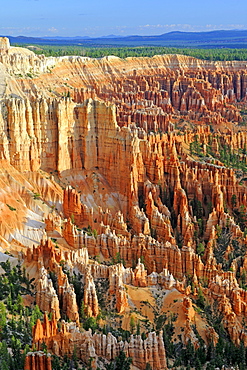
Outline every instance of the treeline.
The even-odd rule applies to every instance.
[[[197,306],[197,311],[214,329],[219,336],[218,344],[211,342],[206,344],[197,331],[196,322],[192,327],[193,331],[198,343],[197,349],[189,340],[186,346],[180,341],[176,342],[172,340],[175,332],[175,322],[177,318],[173,313],[169,318],[165,314],[159,315],[154,310],[154,328],[157,333],[162,329],[168,364],[175,369],[184,369],[211,370],[225,366],[234,366],[241,370],[246,369],[247,359],[247,349],[241,341],[240,346],[235,346],[232,342],[222,323],[223,318],[219,313],[217,302],[211,307],[200,289],[197,298],[193,303]],[[1,270],[0,279],[0,370],[20,370],[24,368],[25,357],[28,352],[37,350],[32,344],[32,328],[36,321],[43,318],[43,314],[37,305],[32,308],[24,306],[22,295],[28,295],[34,297],[33,279],[29,280],[29,276],[19,263],[13,268],[8,261],[0,263]],[[76,347],[71,358],[66,355],[62,358],[52,354],[52,370],[58,370],[82,369],[93,370],[92,359],[88,359],[88,364],[84,364],[77,358]],[[131,334],[141,335],[142,339],[146,339],[146,332],[140,333],[140,325],[130,324],[131,331],[104,326],[102,332],[106,334],[110,332],[117,337],[129,341]],[[103,366],[107,370],[129,370],[132,360],[126,357],[125,353],[121,351],[115,359]],[[80,316],[84,330],[101,331],[96,319],[87,317],[83,308]],[[82,299],[81,294],[82,290],[81,275],[69,276],[69,281],[73,284],[79,304]],[[101,280],[96,284],[98,298],[102,305],[105,293],[109,288],[105,286],[105,279]],[[56,281],[55,275],[49,275],[54,285]],[[152,370],[151,365],[147,363],[145,370]],[[42,348],[44,353],[48,352],[44,342]],[[108,310],[108,314],[113,320],[114,313]],[[187,276],[187,283],[191,283],[191,277]]]
[[[33,279],[30,280],[24,269],[21,268],[21,264],[19,262],[16,267],[12,267],[9,261],[5,262],[0,262],[1,273],[0,274],[0,370],[20,370],[24,368],[25,355],[31,350],[32,340],[32,328],[36,321],[43,316],[38,306],[31,308],[25,306],[23,300],[22,296],[26,295],[33,296]]]
[[[212,49],[199,49],[167,47],[127,47],[108,47],[100,46],[90,47],[83,45],[33,45],[23,44],[14,46],[19,46],[29,48],[39,55],[43,54],[48,57],[51,56],[61,56],[72,55],[96,58],[100,58],[105,56],[112,55],[122,58],[131,57],[151,57],[155,55],[170,54],[181,54],[205,60],[216,61],[230,61],[234,60],[243,61],[247,61],[247,49],[232,49],[228,48]]]

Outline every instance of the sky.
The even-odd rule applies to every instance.
[[[0,20],[0,36],[17,36],[21,35],[28,36],[87,36],[94,37],[110,35],[158,35],[173,31],[207,31],[223,29],[247,29],[247,0],[123,0],[24,0],[5,0],[1,7]]]

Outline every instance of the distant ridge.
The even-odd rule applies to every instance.
[[[67,45],[104,46],[163,46],[186,47],[211,48],[219,48],[223,47],[236,48],[247,48],[247,30],[217,30],[219,31],[199,32],[188,32],[174,31],[160,35],[144,36],[134,35],[125,37],[112,35],[93,38],[86,36],[64,37],[57,36],[51,37],[37,37],[17,36],[19,37],[8,36],[12,44],[28,44]]]

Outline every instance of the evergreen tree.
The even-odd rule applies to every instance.
[[[6,319],[7,321],[6,314],[6,308],[4,302],[0,301],[0,334],[3,328],[6,324]]]
[[[106,370],[130,370],[130,366],[132,362],[132,360],[131,358],[127,358],[124,352],[122,351],[120,351],[119,355],[112,361],[111,362],[111,363],[106,365]]]

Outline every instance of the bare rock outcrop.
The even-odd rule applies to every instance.
[[[37,351],[39,352],[28,352],[25,359],[24,370],[52,370],[52,365],[51,356],[49,353],[48,355],[41,351]]]
[[[92,336],[91,330],[81,333],[71,326],[62,324],[62,329],[60,332],[56,331],[51,333],[49,337],[47,334],[47,326],[50,331],[50,324],[48,321],[44,321],[43,326],[38,320],[34,328],[34,344],[38,347],[44,342],[49,350],[53,350],[58,355],[66,351],[67,354],[72,355],[75,347],[79,358],[85,361],[88,357],[88,353],[95,360],[97,356],[106,358],[108,360],[112,360],[118,355],[120,350],[124,351],[128,357],[131,357],[134,365],[141,369],[145,369],[147,362],[149,362],[152,367],[158,370],[162,370],[166,369],[166,355],[164,345],[162,331],[157,335],[155,332],[149,333],[146,339],[142,340],[141,336],[131,336],[129,343],[120,341],[120,343],[110,332],[106,335],[102,334],[93,334]]]

